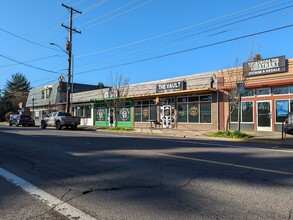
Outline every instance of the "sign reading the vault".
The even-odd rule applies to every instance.
[[[170,82],[161,84],[157,84],[156,88],[156,92],[158,93],[171,92],[175,91],[186,90],[186,82],[184,81],[180,81],[176,82]]]
[[[257,61],[247,62],[243,63],[243,70],[244,76],[255,76],[268,74],[284,72],[286,71],[285,58],[285,56],[280,56],[278,57],[270,58]]]

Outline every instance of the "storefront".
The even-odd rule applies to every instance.
[[[241,113],[240,117],[241,123],[241,130],[270,131],[281,131],[283,122],[288,112],[293,112],[293,76],[292,59],[286,60],[284,56],[280,56],[253,62],[246,62],[240,70],[234,74],[242,73],[244,77],[240,80],[245,84],[245,91],[241,98]],[[226,94],[233,89],[229,83],[228,74],[222,74],[219,85],[220,94],[224,104],[219,103],[219,114],[221,114],[227,119],[229,104],[225,95]],[[233,112],[232,111],[230,122],[230,129],[233,130],[237,129],[238,123],[238,108],[237,106]],[[220,128],[224,129],[225,120],[220,120]]]
[[[217,104],[217,81],[215,72],[208,72],[210,73],[196,74],[144,83],[134,84],[127,86],[127,95],[123,96],[119,95],[119,92],[110,96],[108,95],[113,92],[113,88],[100,89],[88,92],[76,93],[73,98],[74,114],[81,117],[83,124],[97,126],[109,127],[110,126],[127,127],[144,128],[153,126],[152,123],[156,123],[156,127],[164,129],[216,130],[218,125]],[[117,105],[121,100],[123,102]]]
[[[135,127],[150,127],[150,121],[156,121],[161,123],[159,127],[164,128],[187,129],[194,130],[200,129],[204,130],[213,129],[217,129],[217,94],[216,89],[210,88],[206,88],[204,89],[199,89],[177,92],[172,92],[161,94],[157,94],[148,98],[138,99],[134,99],[134,119]]]

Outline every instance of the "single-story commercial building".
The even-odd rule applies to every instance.
[[[203,130],[210,130],[217,129],[218,124],[217,103],[217,81],[216,72],[207,72],[209,73],[195,74],[186,76],[129,85],[114,89],[109,88],[83,92],[74,94],[73,99],[73,104],[75,115],[82,117],[82,124],[86,125],[103,126],[112,126],[117,122],[117,126],[138,128],[154,126],[162,128],[187,129],[194,130],[202,129]],[[118,107],[116,115],[114,114],[115,108],[115,102],[121,99],[124,99],[124,104]]]
[[[219,129],[223,129],[225,128],[229,110],[231,106],[228,99],[230,91],[236,88],[236,83],[244,84],[245,91],[244,89],[241,99],[240,121],[242,130],[267,131],[282,131],[282,124],[288,112],[293,112],[293,59],[285,59],[285,55],[276,57],[243,63],[243,67],[225,70],[223,71],[218,71],[219,108]],[[230,123],[230,129],[237,129],[238,121],[238,105],[231,114]]]
[[[243,63],[243,66],[204,73],[183,76],[155,81],[122,86],[118,88],[107,88],[99,89],[93,86],[80,84],[75,86],[75,93],[71,95],[71,101],[72,111],[75,116],[81,116],[81,125],[100,126],[112,126],[142,128],[151,126],[163,129],[208,130],[223,130],[228,127],[232,130],[237,130],[239,118],[241,130],[268,131],[281,131],[283,122],[287,113],[293,112],[293,59],[286,59],[284,55],[261,60]],[[58,83],[40,88],[36,88],[30,91],[26,106],[32,110],[35,119],[40,120],[43,115],[53,110],[65,111],[66,93],[58,91]]]

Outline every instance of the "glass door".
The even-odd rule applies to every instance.
[[[271,101],[258,101],[257,104],[257,130],[260,131],[272,131],[272,126],[271,109]]]

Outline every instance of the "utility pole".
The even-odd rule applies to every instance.
[[[67,87],[66,106],[66,112],[70,112],[70,98],[71,90],[70,86],[71,80],[71,69],[72,51],[72,32],[78,33],[81,34],[81,32],[76,30],[75,27],[73,30],[72,26],[73,12],[81,14],[82,12],[76,10],[71,7],[62,4],[62,6],[68,9],[70,13],[69,22],[69,27],[64,25],[62,22],[61,26],[66,28],[69,32],[69,37],[66,44],[66,48],[68,56],[68,78]]]

